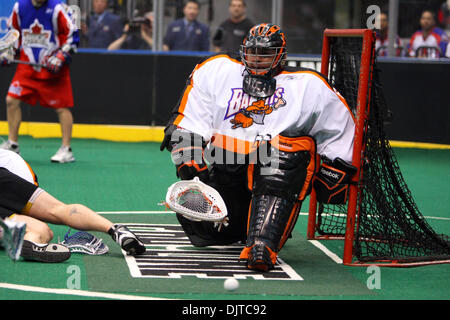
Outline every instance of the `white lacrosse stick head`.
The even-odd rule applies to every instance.
[[[6,59],[8,61],[13,61],[14,57],[14,51],[12,47],[7,49],[0,51],[0,59]]]
[[[201,221],[220,222],[227,226],[227,209],[225,203],[219,193],[213,188],[200,181],[198,177],[196,177],[192,180],[184,180],[176,182],[169,187],[166,196],[166,202],[171,210],[182,215],[188,219],[195,221]]]
[[[9,51],[14,46],[15,42],[19,39],[20,35],[20,33],[19,31],[15,29],[12,29],[8,31],[8,32],[4,37],[0,38],[0,53],[4,51]]]
[[[14,59],[15,49],[14,51],[14,46],[16,42],[19,38],[20,34],[16,29],[12,29],[8,31],[8,32],[5,36],[0,39],[0,60],[6,60],[11,63]]]

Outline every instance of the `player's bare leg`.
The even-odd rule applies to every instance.
[[[21,252],[21,256],[26,260],[45,262],[63,262],[70,258],[71,254],[70,250],[66,247],[60,244],[50,242],[53,238],[53,233],[47,224],[32,217],[20,214],[15,214],[12,218],[13,221],[18,221],[26,223],[26,228]]]
[[[7,117],[9,132],[9,137],[8,135],[9,140],[16,142],[18,141],[18,137],[19,129],[22,118],[21,106],[20,105],[21,101],[18,99],[9,96],[8,95],[6,99],[7,111]]]
[[[7,118],[9,131],[8,136],[8,141],[5,141],[0,147],[4,149],[13,151],[20,154],[20,150],[18,144],[18,136],[20,124],[22,119],[21,104],[20,100],[9,96],[8,95],[6,99],[7,111]]]
[[[43,190],[35,200],[28,213],[28,215],[42,221],[60,225],[66,225],[75,229],[90,231],[98,231],[107,233],[109,229],[113,226],[113,223],[93,211],[84,205],[78,204],[66,204],[55,198]]]
[[[28,213],[31,216],[43,221],[55,224],[66,225],[75,229],[87,231],[98,231],[110,234],[113,239],[128,253],[133,255],[144,253],[146,249],[142,241],[124,226],[118,224],[114,224],[107,219],[99,215],[87,207],[81,204],[65,204],[44,191],[38,195]]]
[[[62,138],[62,145],[55,155],[51,159],[52,162],[64,163],[68,162],[72,162],[76,159],[73,156],[72,150],[70,145],[71,143],[72,132],[73,122],[73,118],[71,110],[68,108],[58,108],[56,110],[59,120],[61,126]]]
[[[62,136],[62,145],[68,147],[70,147],[71,139],[72,135],[73,119],[72,113],[69,108],[60,108],[56,110],[61,126]]]
[[[26,229],[24,237],[24,240],[26,240],[41,244],[49,243],[53,238],[53,233],[47,224],[32,217],[20,214],[15,214],[11,219],[14,221],[18,221],[26,223]]]

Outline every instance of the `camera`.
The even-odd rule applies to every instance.
[[[140,33],[140,31],[141,25],[145,25],[149,27],[151,27],[151,22],[148,18],[142,17],[135,17],[129,21],[129,29],[128,33]]]

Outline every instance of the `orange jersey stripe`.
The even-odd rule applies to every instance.
[[[220,54],[213,56],[209,58],[197,65],[195,69],[194,68],[194,72],[198,69],[202,67],[206,63],[219,58],[226,58],[229,60],[239,64],[242,64],[242,62],[238,60],[232,58],[228,55],[224,54]]]
[[[235,59],[233,59],[227,55],[223,54],[219,55],[217,55],[207,59],[199,64],[197,64],[190,76],[190,82],[183,94],[182,101],[181,99],[180,105],[177,111],[178,111],[179,114],[173,124],[178,126],[181,121],[184,117],[184,112],[189,94],[192,89],[194,85],[192,75],[193,77],[194,72],[201,68],[206,63],[219,58],[226,58],[236,63],[242,64],[241,62]]]
[[[24,160],[25,163],[28,167],[33,178],[34,183],[37,187],[38,185],[37,177],[36,175],[29,164]]]
[[[192,78],[190,82],[190,83],[186,88],[183,94],[183,96],[179,106],[178,111],[179,115],[176,118],[174,122],[174,125],[178,126],[184,116],[184,112],[189,94],[193,87],[192,84]]]
[[[229,151],[241,154],[248,154],[257,150],[259,144],[252,142],[248,141],[221,134],[215,133],[212,140],[212,145],[223,149]]]

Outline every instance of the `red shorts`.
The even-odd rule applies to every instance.
[[[73,98],[72,87],[69,72],[62,72],[60,76],[48,79],[38,79],[30,77],[27,73],[22,71],[23,69],[18,67],[8,91],[8,96],[18,99],[34,106],[38,101],[41,106],[55,109],[60,108],[73,107],[74,103]]]

